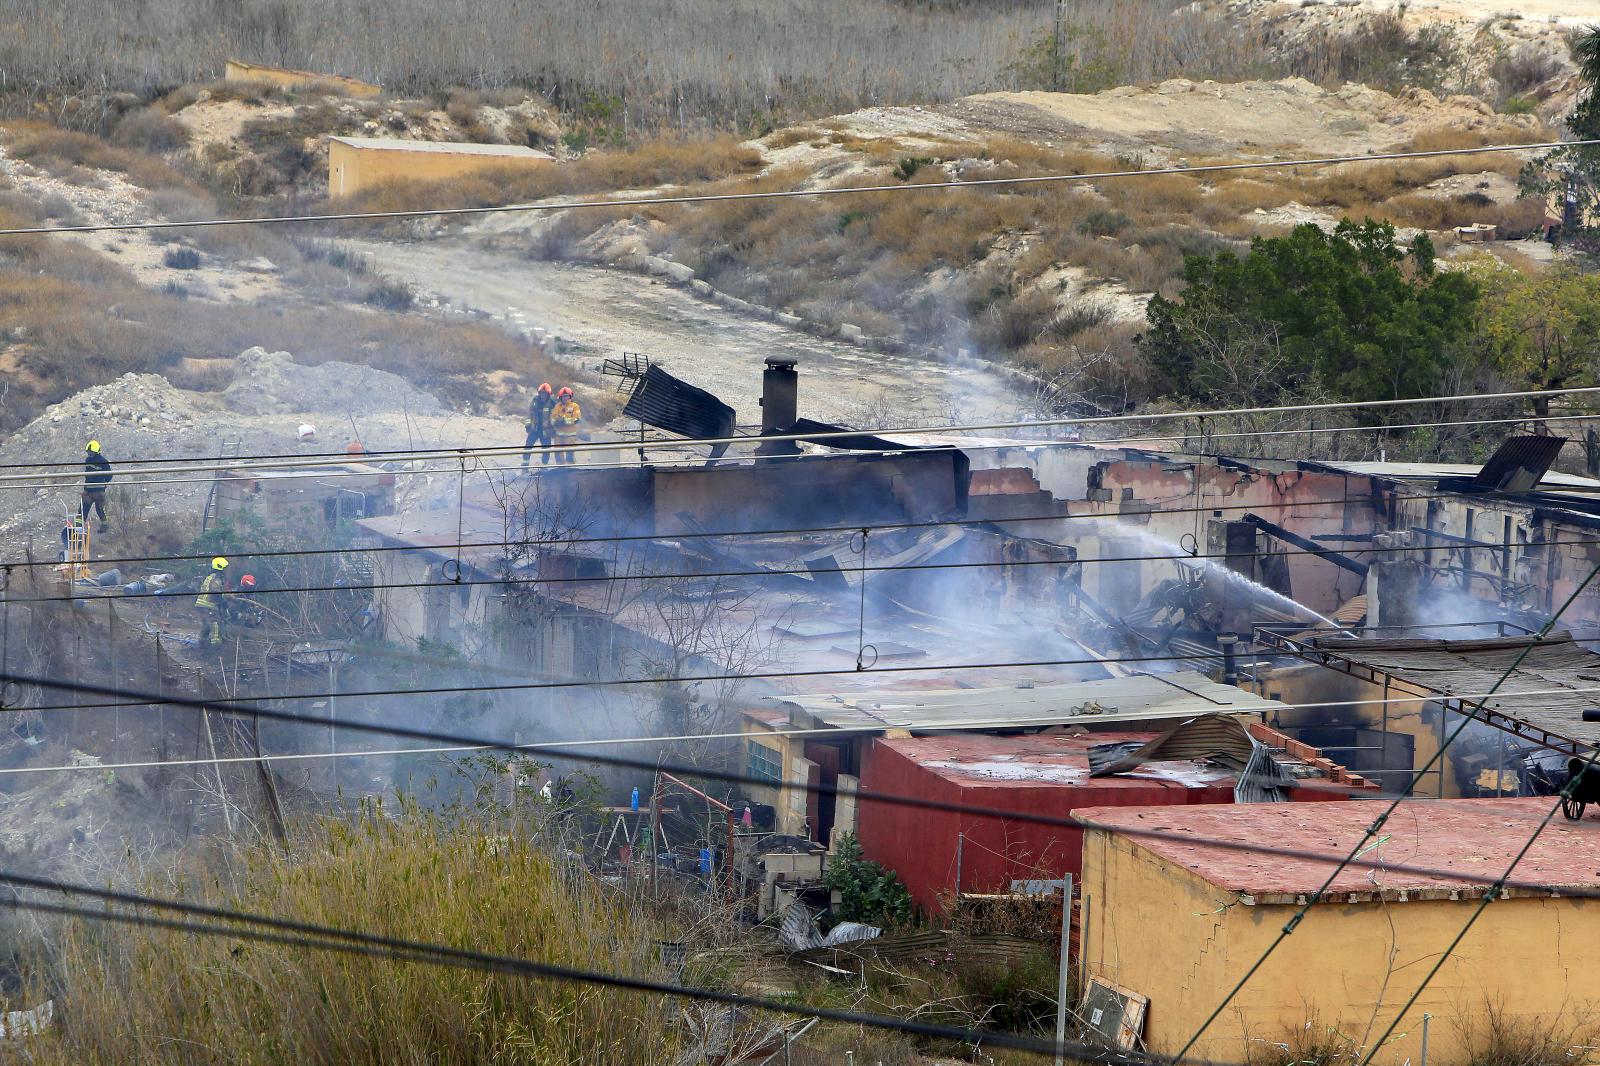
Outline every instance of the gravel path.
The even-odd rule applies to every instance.
[[[714,393],[737,409],[741,423],[758,422],[762,360],[773,354],[799,359],[801,415],[867,427],[949,420],[953,411],[963,421],[1014,414],[1021,400],[1001,378],[980,362],[957,366],[915,356],[872,352],[733,312],[653,278],[598,267],[530,260],[456,239],[407,244],[356,242],[352,246],[371,258],[380,271],[448,304],[450,312],[484,312],[515,328],[542,327],[577,347],[568,360],[594,370],[604,358],[627,352],[644,353],[676,375]]]

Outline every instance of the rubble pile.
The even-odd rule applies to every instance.
[[[396,375],[364,365],[332,361],[313,366],[297,364],[290,353],[253,347],[237,356],[233,381],[223,390],[223,400],[232,411],[258,415],[298,412],[369,414],[403,410],[416,414],[436,414],[445,410],[437,399]]]

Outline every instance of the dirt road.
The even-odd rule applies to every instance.
[[[569,360],[590,369],[625,351],[646,354],[674,374],[712,392],[736,408],[741,423],[760,422],[758,403],[763,359],[772,354],[799,359],[801,415],[871,428],[937,421],[981,421],[1016,414],[1022,401],[1005,382],[981,363],[956,366],[916,357],[872,352],[732,312],[665,283],[634,274],[588,266],[534,261],[477,246],[468,239],[411,244],[359,242],[353,246],[371,258],[379,271],[449,303],[452,311],[483,311],[513,327],[542,327],[576,347]]]

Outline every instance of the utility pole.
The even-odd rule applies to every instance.
[[[1054,24],[1052,44],[1052,90],[1059,92],[1066,90],[1067,44],[1067,0],[1055,0],[1054,11]]]

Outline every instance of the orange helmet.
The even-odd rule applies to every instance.
[[[550,394],[552,391],[552,386],[547,382],[539,384],[537,391],[542,394]]]
[[[573,397],[573,390],[569,387],[562,387],[557,396],[562,399],[567,399]]]

